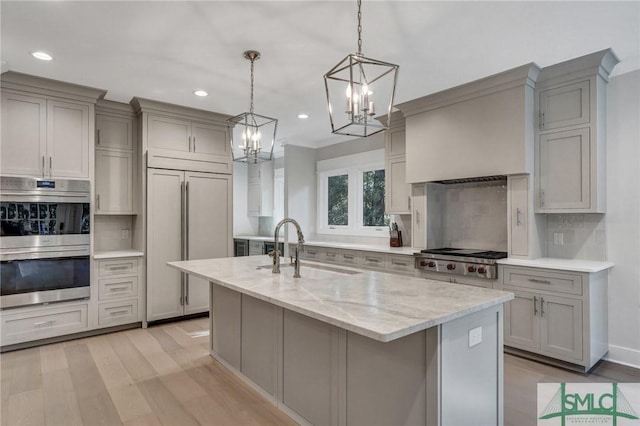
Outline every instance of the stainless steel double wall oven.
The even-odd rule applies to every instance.
[[[90,298],[90,182],[75,180],[48,180],[18,177],[0,177],[0,309],[70,300]]]

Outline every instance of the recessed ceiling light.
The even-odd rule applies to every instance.
[[[37,51],[32,53],[32,56],[38,59],[46,61],[50,61],[54,58],[52,56],[45,52],[39,51]]]
[[[300,113],[302,114],[298,114],[298,118],[303,119],[307,119],[309,117],[308,114]]]
[[[203,96],[208,96],[208,93],[206,91],[202,90],[196,90],[193,92],[196,96],[205,97]]]

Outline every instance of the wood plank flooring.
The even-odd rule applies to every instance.
[[[296,423],[230,373],[208,354],[208,319],[204,318],[86,338],[1,354],[0,359],[0,424],[8,426],[31,425],[65,426],[80,425],[125,425],[129,426],[158,425],[184,426],[195,425],[292,425]],[[536,424],[536,395],[538,382],[640,382],[640,370],[605,362],[587,376],[505,354],[505,425],[524,426]]]

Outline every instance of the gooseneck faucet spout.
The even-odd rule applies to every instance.
[[[276,225],[274,233],[274,250],[273,254],[274,256],[273,273],[280,273],[280,254],[278,249],[279,247],[278,243],[279,233],[281,226],[286,223],[292,223],[295,227],[297,232],[298,242],[296,247],[295,260],[295,268],[293,278],[300,278],[300,265],[298,256],[304,242],[304,237],[301,230],[300,226],[296,220],[289,218],[285,218]]]

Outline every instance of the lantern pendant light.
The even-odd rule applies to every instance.
[[[243,57],[251,62],[251,83],[250,106],[249,112],[243,113],[227,120],[227,125],[230,137],[231,148],[233,161],[252,163],[258,163],[272,160],[273,156],[273,149],[276,137],[277,125],[278,120],[258,114],[254,114],[254,62],[260,58],[260,53],[254,50],[244,51]]]
[[[393,104],[399,66],[389,63],[365,57],[362,52],[361,0],[358,0],[358,46],[357,53],[348,55],[324,75],[325,86],[332,133],[353,136],[366,137],[389,128],[382,123],[389,123],[390,115]],[[374,119],[375,114],[381,115]]]

